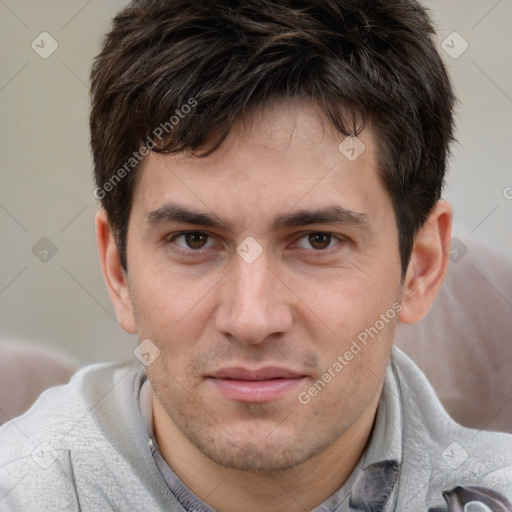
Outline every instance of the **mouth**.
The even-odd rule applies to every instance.
[[[266,367],[258,369],[249,369],[241,367],[232,367],[222,369],[206,377],[224,397],[237,402],[246,403],[262,403],[271,402],[284,397],[302,385],[306,379],[306,375],[300,373],[289,369],[276,367]]]

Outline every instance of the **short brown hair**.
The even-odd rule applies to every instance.
[[[368,121],[374,127],[379,151],[379,173],[392,199],[398,227],[400,256],[403,276],[407,268],[415,235],[440,197],[450,145],[453,139],[453,111],[455,100],[449,78],[433,41],[434,30],[424,8],[415,0],[134,0],[116,16],[91,71],[92,112],[90,117],[91,139],[97,195],[106,211],[111,228],[115,234],[122,264],[126,270],[126,237],[134,186],[140,161],[149,150],[164,153],[198,150],[212,133],[220,134],[203,155],[214,152],[228,134],[235,120],[271,101],[284,97],[316,102],[330,122],[343,135],[357,135]]]

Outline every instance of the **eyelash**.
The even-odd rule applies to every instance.
[[[336,235],[328,232],[318,231],[312,231],[302,234],[297,241],[299,241],[313,234],[318,234],[327,236],[339,241],[335,246],[324,249],[311,249],[299,248],[310,253],[310,257],[317,257],[329,253],[340,244],[348,241],[348,239],[341,235]],[[174,241],[179,238],[191,234],[197,234],[204,235],[208,238],[207,242],[212,239],[211,235],[202,231],[183,231],[181,232],[175,233],[166,238],[166,243],[170,245]],[[186,256],[199,257],[204,256],[204,253],[211,248],[193,250],[195,249],[184,249],[176,245],[173,250],[178,253]]]

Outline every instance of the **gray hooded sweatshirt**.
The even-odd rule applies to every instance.
[[[213,512],[212,508],[191,492],[166,463],[153,436],[151,421],[151,389],[143,368],[129,364],[108,364],[91,365],[76,373],[69,384],[46,390],[28,412],[0,427],[0,512],[82,511],[87,512],[130,511],[153,512]],[[512,435],[466,429],[455,423],[443,409],[429,383],[416,365],[401,352],[394,347],[371,438],[359,462],[349,478],[338,491],[317,507],[313,512],[373,512],[512,511]]]

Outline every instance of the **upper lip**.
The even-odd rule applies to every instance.
[[[304,374],[289,369],[269,366],[256,369],[249,369],[242,367],[230,367],[221,369],[208,376],[215,378],[254,381],[282,378],[295,378],[304,377]]]

